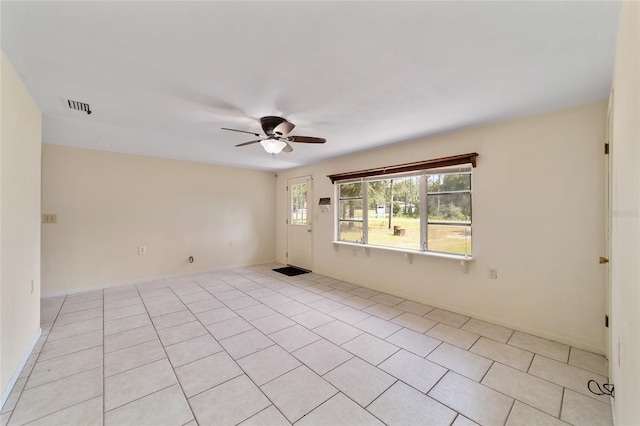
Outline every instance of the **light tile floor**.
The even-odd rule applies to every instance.
[[[1,425],[239,425],[370,425],[466,425],[471,424],[494,425],[611,425],[610,404],[608,398],[591,394],[587,388],[588,379],[606,383],[607,361],[601,356],[575,348],[312,273],[290,278],[272,271],[276,264],[154,281],[42,300],[42,336],[1,412]]]

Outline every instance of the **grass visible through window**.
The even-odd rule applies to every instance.
[[[415,250],[420,250],[420,219],[400,216],[394,216],[391,229],[389,229],[388,215],[376,215],[373,210],[369,210],[368,244]],[[469,226],[438,225],[428,224],[428,249],[432,251],[471,255],[471,231]],[[341,231],[341,236],[344,241],[359,241],[362,236],[361,226],[354,226],[351,231],[345,226]],[[404,235],[394,235],[394,225],[405,229]]]

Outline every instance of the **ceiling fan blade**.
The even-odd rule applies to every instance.
[[[290,144],[288,144],[285,140],[286,145],[283,149],[282,152],[284,152],[288,153],[293,151],[293,149]]]
[[[234,146],[236,147],[240,147],[244,146],[261,142],[263,140],[255,140],[251,141],[243,143]]]
[[[233,131],[236,132],[245,133],[253,135],[257,137],[260,137],[263,136],[254,132],[252,132],[240,130],[228,128],[220,128],[223,130]]]
[[[303,136],[290,136],[285,139],[289,142],[304,143],[312,143],[321,144],[326,142],[326,139],[322,138]]]
[[[295,126],[292,122],[285,121],[280,124],[274,128],[274,133],[279,135],[282,136],[286,136]]]

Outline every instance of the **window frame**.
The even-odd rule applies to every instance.
[[[333,233],[338,236],[340,232],[340,225],[343,223],[361,223],[363,231],[360,241],[355,241],[341,240],[345,242],[366,244],[364,231],[368,223],[365,212],[366,204],[367,200],[366,185],[359,179],[355,180],[351,180],[343,181],[333,189],[336,191],[335,198],[337,200],[336,217],[337,230]],[[352,200],[361,200],[363,210],[362,219],[342,219],[341,217],[342,201],[350,201]],[[349,184],[352,183],[362,183],[361,194],[360,198],[351,196],[342,198],[340,188],[341,184]]]
[[[371,169],[358,172],[352,172],[329,176],[334,184],[334,194],[338,206],[334,220],[334,238],[333,243],[338,244],[361,246],[365,249],[369,247],[379,249],[429,255],[467,260],[472,259],[473,249],[472,237],[473,219],[473,169],[476,165],[477,153],[465,155],[389,167],[387,168]],[[420,250],[391,246],[370,244],[368,240],[368,209],[368,182],[401,178],[414,176],[420,176]],[[341,222],[348,222],[353,220],[340,220],[340,205],[343,198],[340,198],[340,188],[342,184],[354,183],[355,182],[362,182],[362,197],[348,197],[343,199],[361,199],[363,208],[361,221],[356,221],[362,224],[362,237],[360,242],[340,240],[340,228]],[[429,195],[469,194],[469,222],[460,221],[443,223],[429,220],[428,200]],[[431,250],[428,245],[430,224],[434,225],[455,226],[465,226],[469,231],[469,241],[471,248],[468,253],[459,253]],[[469,174],[469,190],[437,191],[429,192],[428,183],[428,175],[445,175],[448,174]],[[395,173],[388,173],[389,170],[402,170]],[[447,163],[440,167],[433,167],[434,164],[442,164]],[[452,158],[457,158],[452,163]],[[424,165],[420,167],[415,165]]]
[[[428,183],[425,182],[425,215],[426,223],[424,228],[421,227],[421,231],[424,235],[425,240],[421,247],[427,252],[447,254],[456,254],[462,256],[472,256],[472,250],[467,254],[454,253],[450,252],[445,252],[434,250],[429,250],[429,246],[428,242],[429,238],[429,225],[432,224],[442,226],[464,226],[469,228],[469,239],[472,247],[473,206],[473,177],[472,166],[468,172],[451,172],[447,173],[446,170],[451,168],[435,169],[430,169],[435,172],[430,174],[444,175],[449,174],[469,174],[469,190],[440,191],[428,192]],[[465,222],[452,222],[430,221],[428,217],[429,213],[428,204],[428,196],[447,195],[451,195],[452,194],[469,194],[469,201],[470,219],[468,224]],[[438,170],[444,170],[446,171],[443,173],[437,173]]]

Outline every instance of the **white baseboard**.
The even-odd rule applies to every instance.
[[[23,357],[23,358],[8,384],[7,387],[0,397],[0,412],[3,407],[15,385],[21,373],[38,341],[42,334],[42,330],[43,329],[39,328],[30,346]]]
[[[84,292],[104,289],[124,286],[142,284],[158,280],[174,278],[192,275],[196,275],[205,273],[218,272],[227,270],[231,270],[239,268],[257,266],[275,262],[275,260],[270,260],[268,261],[261,261],[257,263],[245,264],[241,264],[206,270],[184,272],[162,276],[117,282],[88,287],[79,288],[41,294],[41,298],[47,298],[70,295]]]

